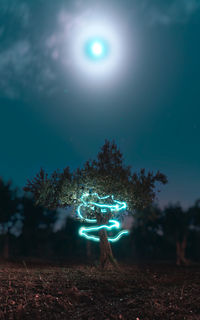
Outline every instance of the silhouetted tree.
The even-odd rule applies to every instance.
[[[195,260],[200,260],[200,252],[199,248],[200,238],[200,200],[197,200],[194,205],[189,208],[188,210],[188,214],[190,218],[190,238],[189,236],[190,242],[190,247],[189,247],[191,255]]]
[[[183,210],[179,204],[177,205],[171,205],[165,208],[163,212],[162,225],[162,227],[165,239],[170,243],[176,246],[176,261],[177,265],[184,264],[186,265],[190,262],[186,259],[185,254],[189,232],[189,228],[191,223],[191,216],[188,211],[183,211]]]
[[[47,253],[44,249],[45,244],[47,249],[50,245],[48,237],[51,236],[53,226],[56,220],[56,212],[51,210],[51,211],[41,206],[36,206],[32,198],[25,195],[21,200],[21,212],[23,219],[23,223],[22,232],[20,236],[21,248],[22,254],[25,256],[33,256],[42,254],[43,256]]]
[[[17,197],[17,190],[12,188],[12,186],[11,182],[5,183],[0,177],[0,232],[4,240],[3,257],[6,259],[10,258],[9,257],[9,237],[13,227],[15,226],[16,222],[20,219],[19,210],[19,200]]]
[[[160,223],[161,215],[161,210],[156,206],[150,206],[141,210],[137,210],[134,215],[134,219],[132,228],[131,233],[132,231],[132,245],[135,250],[138,257],[144,259],[160,258],[161,254],[163,239],[163,235]]]
[[[109,195],[113,195],[115,199],[122,201],[126,201],[128,206],[128,212],[133,213],[136,208],[143,208],[151,204],[157,194],[155,189],[157,181],[163,184],[167,182],[166,176],[158,171],[155,175],[151,171],[146,174],[144,168],[138,173],[132,173],[130,167],[125,166],[122,154],[114,142],[105,141],[105,143],[98,154],[96,160],[86,162],[82,168],[71,174],[68,167],[60,174],[57,170],[49,177],[42,169],[33,180],[29,180],[24,190],[32,192],[35,197],[36,203],[48,207],[63,207],[72,206],[75,210],[80,203],[80,199],[83,192],[91,193],[96,192],[100,196]],[[105,229],[99,230],[100,244],[100,259],[102,268],[106,268],[116,264],[116,262],[113,256],[111,247],[108,241],[107,233]],[[101,214],[99,210],[94,210],[94,215],[99,225],[108,223],[109,219],[116,213]]]
[[[86,257],[86,245],[85,240],[77,236],[78,234],[78,230],[80,227],[80,221],[77,220],[68,216],[62,228],[55,232],[53,236],[54,241],[53,242],[53,252],[54,250],[56,256],[63,259],[68,259],[76,261],[79,260],[84,260]]]
[[[198,229],[200,226],[200,200],[197,200],[194,205],[195,206],[190,207],[188,210],[189,213],[192,219],[192,222],[193,226],[197,227]]]

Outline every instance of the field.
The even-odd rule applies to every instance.
[[[200,319],[200,270],[199,266],[191,266],[186,268],[163,264],[148,265],[148,264],[128,266],[121,266],[121,271],[103,272],[94,267],[85,266],[47,265],[37,265],[23,262],[19,264],[10,263],[6,264],[1,263],[0,268],[0,319],[56,319],[107,320],[111,319],[132,320],[154,320],[161,319],[165,320],[169,319],[178,320],[195,320]]]

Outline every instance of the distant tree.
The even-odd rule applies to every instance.
[[[91,194],[95,192],[101,197],[108,195],[112,195],[116,200],[127,202],[127,212],[132,214],[136,208],[143,208],[151,204],[155,198],[156,194],[156,183],[159,182],[163,184],[167,182],[166,176],[158,171],[155,175],[151,171],[146,174],[144,168],[138,173],[132,173],[131,168],[125,165],[122,154],[114,142],[105,141],[105,143],[102,147],[95,160],[86,162],[84,166],[71,174],[68,167],[61,173],[56,171],[49,177],[42,169],[33,180],[28,180],[25,190],[33,193],[37,204],[43,205],[54,208],[72,206],[75,211],[81,202],[81,194],[86,193]],[[109,268],[116,264],[108,238],[107,233],[105,229],[99,230],[100,246],[100,260],[102,268]],[[101,213],[100,210],[94,210],[92,214],[97,221],[99,225],[108,223],[111,218],[116,217],[116,212]],[[117,218],[123,218],[121,216]]]
[[[81,225],[80,221],[69,216],[68,216],[64,224],[60,229],[55,232],[54,231],[53,244],[53,250],[55,254],[55,256],[61,258],[69,260],[73,259],[74,261],[79,260],[85,260],[86,256],[86,245],[84,239],[77,237],[78,231]]]
[[[197,228],[200,228],[200,199],[198,200],[197,200],[193,206],[188,209],[189,214],[192,220],[192,225]]]
[[[45,255],[44,248],[45,244],[47,248],[50,247],[50,238],[56,218],[56,212],[52,210],[51,211],[41,206],[36,206],[34,202],[32,197],[24,196],[21,200],[21,213],[23,221],[23,225],[22,230],[20,237],[21,246],[21,255],[26,256]]]
[[[195,260],[200,260],[200,252],[199,248],[200,238],[200,200],[198,200],[194,203],[195,204],[188,209],[188,214],[190,218],[190,245],[189,250],[192,256]]]
[[[160,224],[160,220],[162,215],[161,209],[154,205],[155,206],[149,206],[141,210],[136,210],[134,217],[134,221],[132,227],[132,237],[133,247],[136,251],[137,257],[144,259],[160,258],[161,254],[163,239],[162,229]]]
[[[0,233],[4,240],[3,255],[4,258],[7,259],[9,258],[9,240],[10,234],[13,228],[16,224],[19,219],[20,219],[19,208],[19,199],[17,196],[17,190],[12,188],[12,186],[11,182],[4,182],[0,177]]]
[[[178,204],[176,205],[171,205],[165,208],[163,212],[162,225],[162,227],[165,239],[170,243],[175,245],[176,249],[176,264],[179,265],[181,264],[188,265],[189,261],[186,257],[186,250],[189,232],[189,230],[191,223],[191,216],[189,212],[188,211],[184,211],[181,206]]]

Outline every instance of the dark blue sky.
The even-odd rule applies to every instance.
[[[200,0],[148,1],[149,0],[123,1],[110,1],[109,5],[102,1],[56,1],[36,0],[32,1],[0,0],[0,174],[6,179],[12,179],[15,185],[23,186],[27,178],[31,178],[43,166],[48,172],[69,165],[75,168],[89,158],[94,157],[106,138],[115,139],[124,154],[126,162],[136,170],[143,167],[152,170],[160,170],[168,176],[169,184],[163,188],[159,198],[161,204],[179,201],[185,206],[192,204],[200,195],[200,150],[199,146],[200,130]],[[81,69],[79,74],[74,66],[76,62],[70,54],[70,47],[76,40],[75,32],[73,37],[73,26],[90,16],[98,13],[103,22],[105,17],[119,34],[122,56],[118,66],[119,72],[110,77],[109,81],[105,78],[94,87],[94,83]]]

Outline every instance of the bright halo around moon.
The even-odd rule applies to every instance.
[[[88,78],[88,82],[91,78],[92,83],[98,82],[102,79],[104,82],[111,77],[114,79],[116,79],[115,75],[120,71],[125,62],[123,48],[124,49],[122,32],[115,27],[108,23],[107,24],[104,19],[101,24],[99,21],[99,23],[91,21],[89,24],[87,22],[77,26],[75,31],[71,35],[70,44],[71,50],[71,60],[74,71],[79,80]]]

